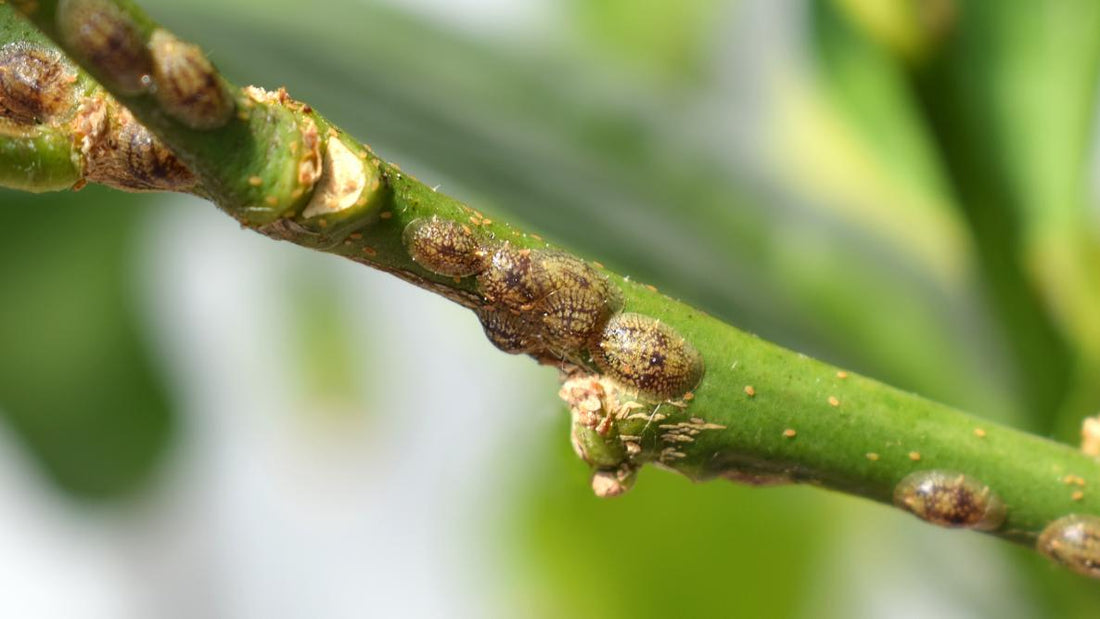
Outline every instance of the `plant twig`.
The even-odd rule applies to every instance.
[[[1082,561],[1100,561],[1093,551],[1061,552],[1081,526],[1094,538],[1098,526],[1088,519],[1058,520],[1070,515],[1100,516],[1100,464],[1076,449],[979,419],[780,348],[720,322],[647,286],[610,272],[439,193],[386,162],[281,90],[237,89],[222,78],[197,47],[178,41],[127,1],[67,0],[15,3],[171,149],[192,170],[203,193],[246,226],[271,237],[339,255],[397,275],[475,310],[494,345],[561,368],[564,383],[560,393],[572,410],[574,447],[594,469],[593,488],[606,497],[628,490],[639,467],[652,462],[699,481],[720,478],[755,484],[808,483],[894,504],[930,522],[979,530],[1019,543],[1034,544],[1044,530],[1042,550],[1084,572]],[[10,9],[0,4],[0,20],[11,21]]]

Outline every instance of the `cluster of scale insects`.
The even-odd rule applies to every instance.
[[[199,47],[178,40],[174,35],[162,29],[154,30],[146,42],[137,24],[127,16],[122,8],[107,0],[68,0],[58,4],[57,25],[60,35],[74,52],[99,70],[101,79],[107,79],[117,91],[129,96],[151,94],[168,116],[190,129],[211,130],[224,126],[233,116],[235,105],[232,95]]]
[[[128,191],[191,191],[197,183],[194,175],[157,137],[135,120],[130,112],[104,93],[89,94],[79,87],[75,68],[57,52],[31,43],[13,43],[0,48],[0,131],[5,123],[29,130],[45,125],[69,131],[81,155],[84,181],[97,182]],[[155,97],[166,115],[192,130],[210,130],[224,126],[232,116],[235,104],[231,94],[198,47],[181,42],[165,30],[155,30],[146,43],[137,27],[115,3],[102,0],[68,0],[57,5],[57,31],[76,54],[97,68],[99,79],[106,80],[124,95],[148,94]]]
[[[995,531],[1004,524],[1007,509],[1001,499],[988,487],[970,476],[955,472],[939,470],[917,471],[903,479],[895,488],[894,497],[895,505],[930,523],[951,528],[964,528],[982,531]],[[1072,514],[1050,522],[1041,532],[1036,543],[1036,550],[1054,561],[1078,573],[1100,579],[1100,517],[1090,515]]]
[[[485,241],[467,227],[439,216],[412,220],[404,230],[404,243],[414,261],[433,274],[456,278],[476,277],[477,290],[486,303],[476,311],[488,338],[497,348],[512,354],[528,354],[543,360],[559,360],[582,366],[594,364],[599,370],[641,395],[661,401],[682,396],[698,383],[704,371],[700,353],[670,326],[650,316],[623,311],[622,293],[602,273],[586,262],[559,250],[518,248],[507,242]]]
[[[477,290],[487,303],[477,311],[489,341],[506,352],[585,365],[593,363],[601,372],[644,397],[665,400],[683,396],[700,381],[704,369],[701,355],[671,327],[650,316],[623,311],[623,299],[618,289],[592,265],[563,252],[550,249],[522,249],[505,242],[487,242],[466,226],[435,216],[414,220],[404,230],[404,242],[413,260],[432,273],[453,278],[475,277]],[[993,532],[1005,525],[1006,505],[990,487],[961,472],[934,469],[914,472],[897,483],[893,497],[895,505],[934,525]],[[1048,523],[1035,544],[1041,553],[1079,573],[1100,578],[1100,518],[1075,514]]]

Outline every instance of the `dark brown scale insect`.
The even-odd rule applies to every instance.
[[[57,10],[57,24],[61,37],[77,54],[89,62],[97,69],[98,77],[109,80],[121,93],[128,95],[138,95],[149,87],[152,68],[149,52],[136,25],[115,3],[108,0],[60,0]]]
[[[547,292],[565,289],[571,289],[593,293],[600,296],[607,296],[613,288],[606,278],[598,271],[586,262],[564,252],[552,250],[537,250],[535,255],[538,262]]]
[[[597,340],[611,316],[622,308],[621,297],[604,286],[579,287],[574,285],[557,289],[536,303],[535,310],[541,321],[548,349],[577,356]]]
[[[211,130],[223,126],[232,118],[235,108],[234,100],[212,65],[198,46],[181,41],[165,30],[159,28],[150,36],[149,47],[153,62],[152,67],[156,98],[168,115],[192,129],[201,130]]]
[[[517,311],[531,309],[532,304],[546,295],[549,290],[541,264],[533,250],[517,249],[508,243],[504,243],[492,252],[487,269],[478,276],[478,288],[489,301]]]
[[[472,231],[455,222],[435,216],[429,218],[416,219],[408,224],[403,232],[403,241],[413,260],[432,273],[452,277],[465,277],[475,275],[485,270],[489,264],[489,255]]]
[[[894,505],[915,515],[923,520],[940,526],[952,528],[966,528],[985,531],[995,530],[1003,524],[1005,515],[1004,504],[989,487],[961,473],[941,470],[916,471],[899,482],[894,491]]]
[[[1037,540],[1036,548],[1042,554],[1077,573],[1094,578],[1100,578],[1100,517],[1089,515],[1070,515],[1055,520],[1046,526]]]
[[[58,52],[22,42],[7,44],[0,49],[0,118],[6,118],[19,125],[31,125],[47,122],[69,110],[74,100],[75,71],[67,64]]]
[[[500,310],[488,308],[477,311],[478,317],[483,327],[486,336],[493,345],[504,352],[511,354],[521,354],[537,352],[542,348],[542,335],[538,324],[532,321],[530,315],[515,314],[507,310]]]
[[[623,384],[643,394],[659,399],[670,399],[682,396],[698,384],[704,372],[703,360],[698,351],[671,327],[651,317],[634,313],[619,313],[610,319],[599,340],[590,350],[593,359],[600,369]]]
[[[196,179],[187,167],[155,136],[132,116],[129,111],[113,104],[108,104],[111,111],[106,127],[90,136],[85,171],[87,180],[129,191],[188,191],[196,185]]]
[[[585,291],[590,298],[618,296],[618,292],[601,273],[584,261],[560,251],[550,250],[517,249],[506,242],[493,252],[488,269],[478,277],[478,285],[483,295],[489,300],[514,310],[525,311],[531,310],[541,301],[556,291],[567,289]]]
[[[539,350],[562,358],[578,360],[584,352],[599,336],[610,317],[622,308],[622,299],[618,290],[601,273],[584,261],[557,250],[517,249],[506,243],[494,250],[487,269],[477,277],[479,289],[489,302],[501,308],[526,315],[524,322],[528,338],[541,338]]]

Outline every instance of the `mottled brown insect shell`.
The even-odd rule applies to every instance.
[[[612,286],[601,273],[584,261],[561,251],[547,250],[517,249],[507,242],[493,250],[488,269],[478,278],[479,290],[491,301],[516,310],[530,310],[539,301],[556,291],[566,289],[591,292],[593,296],[606,296],[612,293]]]
[[[1036,547],[1039,552],[1058,563],[1080,574],[1094,578],[1100,578],[1100,517],[1089,515],[1069,515],[1056,520],[1045,527],[1037,541]]]
[[[603,285],[585,288],[573,286],[559,289],[550,293],[536,304],[535,310],[540,318],[548,346],[552,350],[580,353],[596,340],[613,314],[622,308],[622,301],[616,290]]]
[[[452,221],[435,216],[417,219],[409,223],[403,231],[403,241],[413,260],[432,273],[452,277],[465,277],[475,275],[485,270],[488,265],[488,253],[482,248],[481,243],[470,230]]]
[[[542,298],[550,290],[545,272],[536,252],[532,250],[516,249],[508,243],[504,243],[495,249],[489,259],[488,268],[478,276],[478,287],[482,294],[491,302],[513,310],[522,311],[530,310],[534,302]]]
[[[610,317],[622,308],[621,294],[604,275],[584,261],[558,250],[518,249],[505,242],[494,250],[487,268],[478,278],[478,290],[498,309],[524,315],[524,320],[510,320],[515,329],[526,329],[525,340],[531,343],[526,352],[537,350],[562,358],[579,359],[598,338]]]
[[[136,26],[116,4],[107,0],[60,0],[57,10],[57,22],[60,35],[70,47],[98,70],[100,77],[109,79],[118,90],[127,95],[137,95],[147,88],[152,67],[148,51]]]
[[[620,313],[611,318],[597,344],[591,348],[592,357],[600,369],[624,384],[637,390],[642,394],[661,399],[672,399],[683,395],[697,385],[705,371],[700,353],[671,327],[651,317],[634,313]]]
[[[520,354],[536,352],[541,348],[541,333],[538,325],[532,322],[529,316],[514,314],[510,311],[488,308],[477,311],[477,314],[486,336],[493,345],[504,352],[511,354]]]
[[[23,42],[16,42],[0,47],[0,116],[20,125],[30,125],[46,122],[68,110],[73,104],[75,73],[58,52],[42,48]]]
[[[150,36],[149,47],[153,62],[153,75],[156,98],[168,115],[190,128],[198,130],[212,130],[225,125],[233,115],[235,108],[234,100],[212,65],[198,46],[181,41],[169,32],[159,28]]]
[[[961,473],[941,470],[928,470],[914,472],[901,480],[895,488],[894,501],[896,506],[913,514],[925,521],[941,526],[952,528],[965,528],[987,531],[996,530],[1004,522],[1005,512],[1003,503],[989,487]]]
[[[197,183],[195,177],[177,157],[143,126],[139,124],[129,111],[111,100],[95,98],[85,102],[73,122],[74,132],[84,144],[84,173],[87,181],[103,184],[129,191],[191,191]]]

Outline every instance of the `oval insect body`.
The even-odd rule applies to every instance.
[[[651,317],[634,313],[619,313],[611,318],[598,341],[590,350],[594,361],[600,369],[627,386],[657,399],[670,399],[682,396],[698,384],[704,373],[703,359],[698,351],[670,326]]]
[[[962,473],[939,470],[928,470],[913,472],[898,483],[894,492],[894,505],[930,523],[949,528],[966,528],[985,531],[997,530],[1004,522],[1005,512],[1003,504],[997,495],[987,486]]]
[[[435,216],[413,220],[407,225],[403,233],[403,241],[413,260],[432,273],[452,277],[465,277],[475,275],[485,270],[488,266],[488,253],[471,230],[452,221]]]
[[[91,145],[88,155],[86,174],[89,180],[130,191],[187,191],[196,184],[196,178],[166,146],[145,127],[137,122],[128,110],[118,108],[109,127],[109,133],[100,137]]]
[[[232,97],[208,59],[198,46],[181,41],[166,30],[156,29],[149,40],[156,98],[168,115],[190,128],[198,130],[211,130],[225,125],[233,115],[235,104]]]
[[[115,3],[108,0],[60,0],[57,9],[57,21],[59,34],[71,48],[96,68],[100,79],[109,79],[117,90],[127,95],[137,95],[148,89],[152,67],[149,53],[136,24]]]
[[[515,314],[507,310],[488,309],[479,310],[477,314],[487,338],[495,346],[502,351],[511,354],[521,354],[537,352],[541,347],[541,334],[537,325],[527,316]]]
[[[0,47],[0,119],[6,118],[20,125],[32,125],[49,121],[70,108],[74,94],[73,82],[76,75],[58,52],[23,42],[16,42]]]
[[[548,346],[552,349],[577,353],[584,350],[599,336],[614,313],[621,309],[621,298],[609,295],[606,291],[598,292],[590,288],[579,288],[571,287],[556,290],[537,303],[536,309],[542,324]]]
[[[487,267],[477,278],[478,287],[482,294],[491,302],[516,311],[529,311],[533,303],[545,296],[548,291],[546,275],[534,250],[526,249],[517,249],[507,242],[493,250]]]
[[[499,348],[508,352],[535,353],[584,365],[591,361],[603,372],[639,394],[656,399],[671,399],[684,395],[702,379],[704,362],[698,351],[670,326],[645,315],[622,312],[623,294],[598,270],[586,262],[558,250],[517,249],[508,242],[493,249],[487,265],[477,278],[478,289],[491,308],[479,313],[488,338]]]
[[[507,242],[493,250],[487,269],[478,278],[479,289],[488,300],[517,311],[529,311],[537,303],[558,290],[585,291],[591,298],[600,297],[609,298],[615,291],[605,276],[583,260],[557,250],[518,249]]]
[[[1100,517],[1089,515],[1069,515],[1053,521],[1044,528],[1037,541],[1036,547],[1039,552],[1056,562],[1080,574],[1094,578],[1100,578]]]
[[[586,262],[569,254],[555,250],[538,250],[534,252],[541,274],[545,281],[543,285],[547,292],[566,289],[587,291],[602,296],[606,296],[612,287],[605,276]]]

